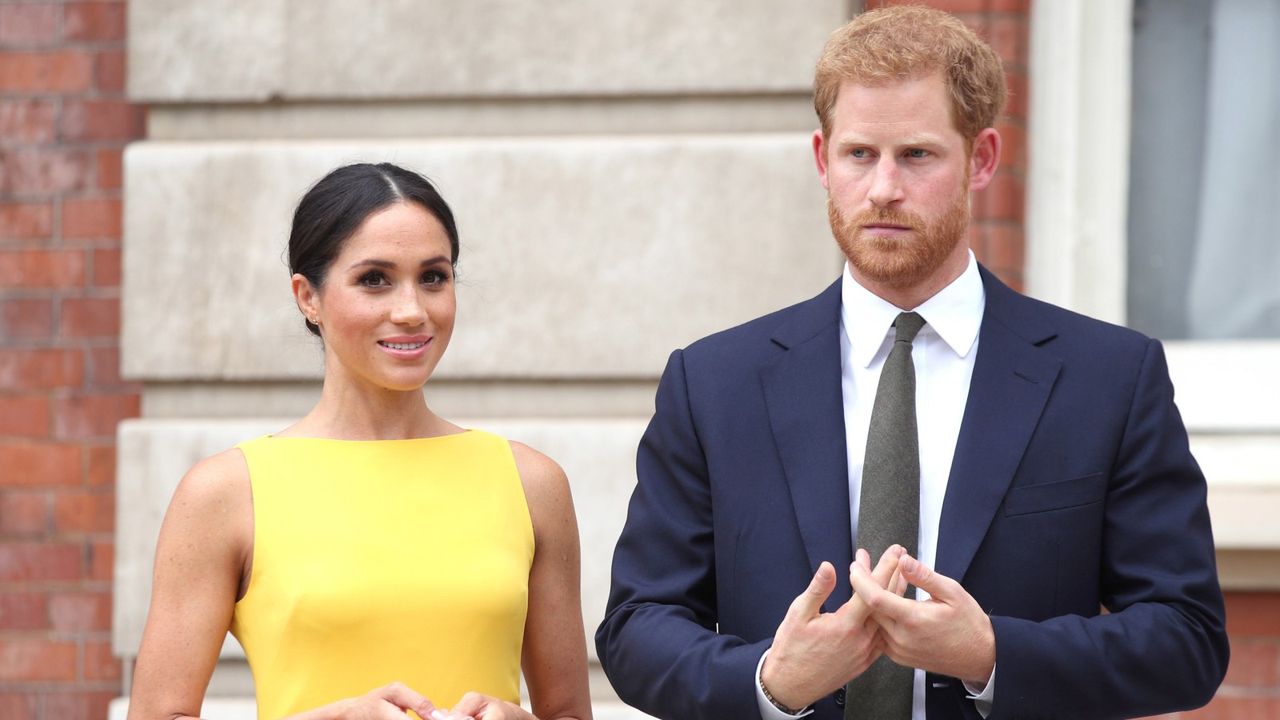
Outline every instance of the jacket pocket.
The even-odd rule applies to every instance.
[[[1106,489],[1106,479],[1103,473],[1094,473],[1087,476],[1049,483],[1015,487],[1007,493],[1004,503],[1004,515],[1011,516],[1065,509],[1091,504],[1103,499]]]

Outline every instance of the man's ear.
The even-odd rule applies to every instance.
[[[319,294],[316,289],[306,277],[296,272],[291,278],[291,285],[297,306],[300,311],[306,319],[314,324],[319,325]]]
[[[970,162],[970,191],[975,191],[983,189],[989,185],[995,174],[999,164],[1002,145],[1002,139],[997,130],[993,128],[986,128],[979,133],[973,141]]]
[[[813,150],[815,163],[817,168],[820,181],[824,189],[828,189],[826,146],[825,138],[821,129],[814,131],[811,142]]]

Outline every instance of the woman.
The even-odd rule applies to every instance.
[[[253,672],[260,718],[400,718],[409,710],[424,718],[531,719],[517,704],[522,667],[536,718],[590,719],[585,652],[579,593],[579,550],[575,519],[566,476],[553,461],[527,446],[453,424],[431,412],[421,391],[448,345],[455,318],[454,272],[460,246],[451,210],[428,181],[392,164],[339,167],[320,181],[300,200],[288,245],[293,293],[309,330],[321,338],[326,365],[320,401],[304,418],[279,433],[250,441],[198,463],[178,485],[160,533],[150,611],[135,669],[129,719],[140,720],[196,716],[228,628],[241,640]]]

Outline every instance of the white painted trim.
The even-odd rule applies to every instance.
[[[1036,2],[1032,4],[1030,49],[1029,166],[1026,219],[1027,239],[1026,287],[1030,295],[1108,321],[1122,323],[1125,318],[1126,236],[1130,109],[1130,85],[1132,4],[1107,0],[1087,0],[1083,2]]]

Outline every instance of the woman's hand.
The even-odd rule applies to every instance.
[[[469,692],[449,711],[437,710],[428,720],[537,720],[534,716],[521,708],[508,702],[474,692]]]
[[[412,711],[425,720],[435,717],[439,711],[426,697],[401,683],[396,682],[371,691],[362,696],[346,699],[293,716],[288,720],[406,720],[406,711]]]

